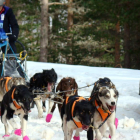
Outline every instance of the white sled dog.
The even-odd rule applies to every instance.
[[[101,140],[103,136],[104,136],[107,129],[109,126],[111,140],[116,140],[115,135],[116,128],[115,123],[116,125],[115,119],[116,107],[119,94],[114,85],[109,78],[105,78],[101,79],[101,77],[96,83],[95,81],[95,85],[92,91],[91,96],[89,100],[90,100],[94,108],[95,106],[96,110],[94,114],[94,128],[96,128],[95,131],[95,139],[97,140]],[[88,138],[88,140],[93,140],[93,134],[92,129],[90,129],[87,136]]]

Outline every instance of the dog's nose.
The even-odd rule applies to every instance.
[[[111,102],[111,105],[115,105],[115,102]]]

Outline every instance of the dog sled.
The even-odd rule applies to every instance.
[[[1,48],[0,55],[0,77],[22,77],[26,79],[28,82],[27,69],[27,64],[26,60],[27,56],[27,52],[24,45],[21,42],[17,41],[15,42],[17,50],[18,53],[14,53],[14,52],[10,44],[9,45],[9,40],[7,34],[3,32],[0,35],[0,50]],[[10,48],[12,52],[13,53],[9,54],[7,53]],[[2,52],[2,47],[5,47],[5,52]]]

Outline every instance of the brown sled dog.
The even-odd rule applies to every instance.
[[[61,80],[58,85],[56,89],[56,93],[57,92],[59,91],[62,92],[57,95],[61,97],[59,98],[57,98],[57,97],[53,99],[55,102],[50,107],[48,111],[48,114],[46,118],[46,122],[50,122],[50,121],[52,117],[52,115],[56,107],[56,102],[60,102],[58,104],[59,113],[61,113],[61,109],[63,101],[67,98],[65,97],[68,97],[74,95],[78,95],[78,91],[76,90],[72,91],[74,92],[70,91],[73,89],[77,89],[78,87],[78,86],[74,78],[68,77],[62,79]],[[68,92],[65,92],[66,91]]]
[[[4,93],[6,93],[10,90],[13,85],[17,86],[18,85],[26,85],[26,82],[24,78],[20,77],[4,77],[0,78],[0,104],[2,100],[4,95],[6,94]]]

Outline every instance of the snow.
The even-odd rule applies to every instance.
[[[75,65],[71,65],[51,63],[44,63],[34,62],[29,61],[27,64],[28,72],[28,76],[30,77],[36,73],[38,72],[42,72],[43,69],[49,69],[54,68],[56,72],[58,75],[58,82],[64,77],[71,77],[75,78],[77,83],[79,87],[81,87],[92,84],[100,78],[106,77],[110,78],[115,85],[117,89],[119,92],[119,97],[117,107],[116,117],[119,119],[119,123],[118,128],[116,132],[116,139],[119,140],[139,140],[140,138],[140,101],[139,90],[140,70],[136,70],[119,68],[94,67]],[[29,136],[30,140],[63,140],[64,138],[63,132],[61,126],[61,121],[59,113],[57,107],[53,115],[53,117],[50,123],[46,123],[45,118],[47,114],[47,112],[43,114],[43,118],[38,119],[38,114],[36,106],[35,109],[34,107],[29,115],[29,118],[27,128],[27,135]],[[85,88],[80,89],[78,93],[82,96],[90,96],[90,94],[93,88],[93,84],[92,86]],[[13,134],[8,138],[5,138],[5,140],[18,140],[22,140],[22,138]],[[0,121],[0,140],[4,140],[2,137],[4,134],[4,126]],[[81,140],[86,140],[86,131],[82,131],[80,135]],[[18,117],[14,117],[20,127],[20,122]],[[109,138],[104,138],[101,140],[109,140]],[[48,102],[47,100],[46,103]]]

